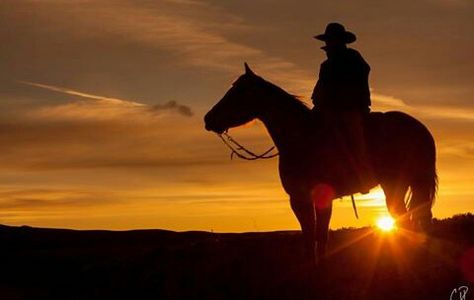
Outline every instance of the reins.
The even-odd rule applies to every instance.
[[[242,159],[248,160],[269,159],[273,158],[279,155],[278,153],[269,154],[275,149],[275,146],[270,147],[269,149],[261,154],[256,154],[249,150],[239,143],[233,138],[226,131],[221,134],[217,134],[218,136],[223,142],[231,151],[230,159],[233,159],[234,155]],[[351,195],[351,199],[352,205],[354,212],[356,218],[359,219],[359,217],[355,201],[353,193]]]
[[[269,149],[261,154],[256,154],[246,148],[229,135],[227,131],[221,134],[217,134],[223,142],[231,151],[230,159],[233,159],[234,155],[242,159],[249,160],[266,159],[270,159],[275,157],[279,155],[279,152],[270,154],[275,148],[275,146],[270,147]]]

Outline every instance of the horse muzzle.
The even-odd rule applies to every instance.
[[[218,134],[222,134],[227,128],[220,126],[217,123],[216,125],[215,119],[211,118],[210,113],[207,113],[204,118],[205,125],[205,129],[208,131],[212,131],[218,133]]]

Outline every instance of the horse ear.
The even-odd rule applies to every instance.
[[[250,68],[246,62],[244,62],[245,72],[245,74],[250,75],[255,75],[255,74]]]

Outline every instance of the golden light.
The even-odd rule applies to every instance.
[[[396,228],[394,219],[388,216],[383,216],[378,219],[376,223],[377,227],[382,231],[387,232],[393,231]]]

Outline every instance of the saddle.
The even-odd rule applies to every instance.
[[[314,120],[317,131],[318,154],[319,158],[317,163],[318,167],[326,171],[324,174],[318,174],[317,178],[322,177],[324,181],[328,182],[334,187],[337,197],[357,193],[368,193],[371,187],[375,186],[377,183],[374,167],[376,163],[372,158],[371,145],[372,136],[378,133],[380,127],[377,125],[383,113],[378,112],[366,114],[323,114],[316,112],[314,116]]]

